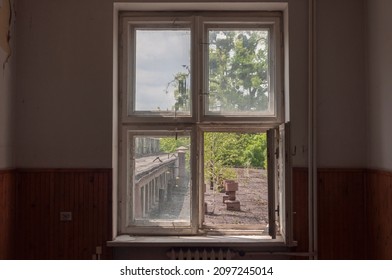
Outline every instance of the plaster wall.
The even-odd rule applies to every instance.
[[[368,22],[367,30],[368,36],[367,42],[368,82],[368,86],[367,107],[369,116],[369,120],[368,124],[369,128],[367,137],[368,143],[368,168],[379,169],[392,170],[392,131],[391,127],[392,105],[392,81],[391,77],[392,69],[392,33],[390,29],[392,25],[392,2],[387,0],[367,0]]]
[[[79,1],[56,1],[46,0],[34,1],[22,0],[17,2],[18,19],[17,24],[17,72],[18,82],[16,87],[18,95],[16,104],[17,110],[17,167],[81,168],[110,167],[111,163],[112,53],[112,1],[97,0]]]
[[[318,167],[363,168],[366,164],[366,101],[365,50],[365,21],[364,2],[356,0],[317,0],[317,53],[316,57],[317,63],[317,95],[316,99],[317,107],[317,147]]]
[[[14,37],[15,31],[14,20],[13,1],[2,1],[0,9],[0,169],[14,168],[14,130],[15,126],[14,121],[14,106],[15,94],[16,94],[14,85],[15,73],[15,50],[14,46],[15,42]]]

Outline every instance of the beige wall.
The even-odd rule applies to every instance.
[[[369,143],[368,150],[368,167],[381,169],[392,170],[392,72],[392,34],[391,30],[392,22],[392,2],[388,0],[367,0],[368,22],[368,95],[367,104],[369,115],[369,128],[368,139]]]
[[[365,66],[364,62],[365,50],[364,44],[365,40],[365,21],[363,0],[317,0],[317,112],[318,166],[323,167],[366,167],[366,137]]]
[[[293,158],[293,166],[306,167],[308,156],[308,115],[307,111],[308,105],[308,0],[293,0],[289,1],[289,53],[290,73],[289,77],[290,95],[290,118],[292,131],[291,135],[292,145],[292,151],[295,147],[296,152]]]
[[[14,86],[15,69],[14,64],[15,59],[14,46],[14,31],[13,16],[11,19],[11,25],[9,25],[9,11],[8,9],[12,7],[12,2],[10,6],[8,1],[3,1],[3,5],[0,12],[0,93],[0,169],[12,168],[14,165],[13,147],[14,147],[13,135],[14,127],[14,113],[13,106],[16,92]],[[9,42],[7,38],[9,29],[11,32],[11,39]]]
[[[14,126],[13,125],[13,113],[12,108],[13,100],[15,93],[13,86],[12,79],[13,65],[13,59],[10,59],[4,69],[4,71],[2,67],[0,69],[0,169],[9,168],[13,167],[14,164],[13,159],[13,136],[12,134]],[[7,55],[0,47],[0,58],[1,66],[5,60]]]
[[[17,88],[17,167],[90,167],[111,167],[112,77],[112,1],[97,0],[65,1],[42,0],[38,1],[22,0],[17,2],[18,17],[17,22],[17,75],[18,79]]]

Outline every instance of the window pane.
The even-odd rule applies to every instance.
[[[190,168],[190,136],[177,137],[171,136],[164,137],[138,136],[133,138],[134,144],[133,187],[133,222],[145,224],[165,222],[176,222],[190,224],[190,197],[191,193]]]
[[[273,115],[272,93],[270,85],[270,80],[269,37],[269,31],[266,29],[208,29],[209,42],[208,61],[208,94],[206,110],[206,114],[239,115]]]
[[[157,114],[173,114],[190,115],[190,66],[190,29],[144,29],[140,28],[135,30],[136,49],[135,82],[135,102],[133,110],[137,112],[147,112]]]
[[[231,228],[264,229],[268,224],[268,196],[267,163],[267,145],[265,133],[238,133],[204,132],[204,181],[206,185],[204,197],[205,207],[204,225],[208,228]]]

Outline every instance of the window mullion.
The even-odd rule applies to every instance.
[[[193,99],[195,103],[195,117],[196,123],[200,123],[202,119],[201,119],[203,112],[203,99],[202,92],[204,87],[204,83],[205,77],[204,78],[205,69],[205,65],[202,41],[204,40],[203,35],[202,16],[194,16],[194,37],[193,46],[194,50],[192,54],[193,56],[194,74],[193,80],[194,84]]]

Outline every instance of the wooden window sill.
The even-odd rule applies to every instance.
[[[228,246],[233,247],[237,246],[246,247],[252,247],[256,246],[261,247],[286,247],[286,246],[282,239],[278,237],[277,239],[271,239],[266,236],[254,236],[250,235],[234,236],[228,235],[212,236],[139,236],[119,235],[114,240],[106,242],[108,247],[132,247],[141,246],[154,247],[177,246],[190,246],[194,247],[199,246],[217,247]]]

